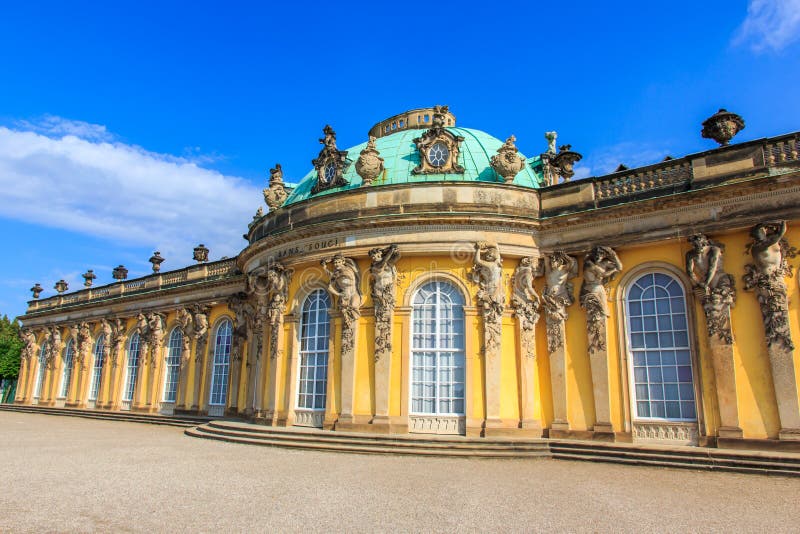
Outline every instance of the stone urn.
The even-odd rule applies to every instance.
[[[89,270],[81,276],[85,279],[84,286],[88,288],[92,286],[93,282],[97,277],[93,272],[93,270],[89,269]]]
[[[492,156],[491,161],[491,166],[499,175],[503,177],[505,183],[511,183],[516,175],[521,171],[524,165],[524,160],[518,154],[518,150],[515,144],[516,138],[512,134],[498,150],[496,155]]]
[[[44,289],[38,282],[29,290],[33,293],[32,294],[34,299],[38,299],[39,298],[41,293]]]
[[[745,123],[741,116],[721,108],[719,111],[704,121],[702,124],[701,137],[706,138],[713,139],[722,146],[727,146],[732,138],[739,132],[745,128]]]
[[[576,152],[571,150],[571,145],[567,144],[559,147],[559,151],[552,162],[556,168],[559,175],[565,182],[570,180],[574,175],[574,164],[582,159],[582,155]]]
[[[208,261],[209,249],[202,243],[193,249],[193,259],[199,263],[203,263]]]
[[[362,186],[368,186],[384,171],[384,160],[380,156],[379,152],[375,147],[376,138],[371,135],[365,149],[360,152],[360,155],[356,162],[356,171],[362,179]]]
[[[155,251],[153,255],[148,261],[152,264],[152,269],[154,273],[158,273],[160,270],[160,265],[166,260],[160,255],[160,251]]]
[[[119,281],[127,279],[128,273],[128,269],[123,266],[125,265],[119,265],[112,270],[112,276],[115,280],[119,280]]]
[[[59,294],[64,292],[68,290],[68,283],[63,279],[62,279],[55,283],[54,288]]]

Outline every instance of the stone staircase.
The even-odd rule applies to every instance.
[[[385,435],[329,431],[296,427],[292,428],[271,427],[226,421],[214,421],[183,432],[189,436],[256,445],[313,450],[373,454],[401,454],[405,455],[494,458],[525,458],[550,456],[547,440],[537,440],[468,438],[457,436],[440,436],[420,434],[408,435]]]
[[[800,476],[800,454],[779,452],[781,453],[726,449],[691,447],[676,447],[653,445],[571,441],[565,440],[554,440],[549,443],[552,458],[576,460],[618,463],[622,464],[680,468],[790,476]]]
[[[517,438],[469,438],[461,436],[442,436],[421,434],[391,435],[325,431],[320,429],[297,427],[272,427],[204,417],[171,416],[21,405],[0,405],[0,411],[54,415],[174,426],[183,428],[187,436],[237,443],[265,446],[347,453],[411,455],[434,457],[497,458],[545,458],[678,468],[798,477],[800,473],[800,453],[746,451],[741,450],[582,441]]]
[[[144,414],[132,412],[126,412],[82,409],[45,407],[33,405],[0,404],[0,412],[4,411],[78,417],[92,419],[132,422],[188,428],[204,424],[212,420],[207,417],[173,416],[168,416],[153,414]]]
[[[800,477],[800,454],[689,447],[685,447],[564,440],[495,438],[469,438],[458,436],[441,436],[414,434],[396,436],[328,431],[298,427],[288,428],[263,426],[231,421],[214,420],[194,428],[184,429],[187,436],[246,444],[312,450],[369,454],[393,454],[481,458],[546,458],[679,468]]]

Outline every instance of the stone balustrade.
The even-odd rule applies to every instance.
[[[29,301],[28,314],[68,306],[89,303],[127,294],[133,294],[155,288],[164,288],[211,279],[230,276],[237,274],[236,258],[230,258],[210,263],[190,266],[179,270],[159,273],[136,279],[122,281],[103,286],[90,288],[71,293]]]
[[[676,163],[672,162],[619,172],[609,176],[594,181],[594,193],[596,201],[601,201],[621,197],[630,197],[642,192],[663,189],[673,190],[687,187],[692,176],[692,172],[690,162],[686,160],[680,160]]]

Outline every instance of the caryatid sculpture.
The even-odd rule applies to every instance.
[[[606,346],[604,322],[608,314],[607,295],[606,286],[622,269],[622,264],[614,250],[605,246],[596,246],[585,256],[583,281],[579,297],[581,306],[586,310],[588,326],[589,348],[592,351],[604,350]]]
[[[150,359],[151,367],[154,367],[156,358],[163,342],[165,321],[163,314],[156,312],[152,312],[147,316],[148,332],[148,343],[150,347]]]
[[[705,314],[709,337],[717,336],[718,339],[726,344],[733,344],[733,339],[730,322],[730,309],[735,303],[736,296],[734,279],[732,275],[725,273],[723,266],[724,245],[711,240],[704,234],[696,234],[687,238],[693,247],[686,255],[686,271],[692,282],[693,288],[700,298]]]
[[[233,362],[237,362],[241,361],[242,355],[242,348],[247,339],[249,330],[252,326],[253,318],[255,312],[252,306],[248,301],[245,293],[234,294],[229,300],[228,306],[234,314],[235,318],[232,335],[231,357]]]
[[[60,353],[62,346],[62,340],[60,328],[56,326],[50,326],[50,345],[47,357],[48,361],[48,367],[52,368],[53,364]]]
[[[546,285],[542,297],[542,301],[546,314],[548,349],[552,353],[564,344],[563,326],[568,316],[567,308],[574,303],[573,286],[569,280],[577,276],[577,260],[560,250],[545,257],[545,273]]]
[[[794,257],[797,253],[784,238],[786,227],[786,221],[774,221],[757,225],[751,232],[753,242],[748,246],[754,262],[745,266],[744,282],[746,290],[755,290],[762,312],[767,342],[771,346],[777,344],[790,351],[794,348],[789,325],[787,291],[783,276],[793,276],[786,257]]]
[[[104,363],[108,363],[109,355],[114,341],[113,336],[114,333],[111,325],[107,319],[103,318],[101,321],[101,331],[104,337],[103,354]]]
[[[30,361],[35,353],[36,337],[32,330],[27,328],[22,330],[21,334],[23,345],[21,356],[22,361]]]
[[[360,316],[360,309],[362,302],[360,287],[360,277],[357,265],[353,259],[344,257],[340,253],[330,258],[322,259],[321,265],[330,278],[328,289],[336,297],[338,304],[338,308],[342,315],[343,320],[342,339],[342,354],[351,354],[354,347],[355,335],[354,329],[357,321]],[[332,271],[327,265],[332,264]]]
[[[91,329],[88,322],[82,322],[79,327],[78,340],[78,352],[77,357],[78,363],[82,366],[90,352],[91,346]]]
[[[184,361],[188,360],[190,356],[190,349],[193,330],[193,316],[186,307],[180,307],[176,313],[176,322],[182,333],[182,357]]]
[[[783,277],[793,275],[786,259],[797,256],[796,248],[790,246],[784,236],[787,228],[785,221],[772,221],[756,225],[751,232],[753,242],[748,246],[754,262],[745,266],[744,282],[746,290],[754,290],[762,312],[767,347],[781,428],[777,436],[782,440],[800,440],[800,405],[798,401],[795,368],[794,344],[791,335],[789,320],[787,289]]]
[[[477,298],[485,324],[485,351],[493,351],[500,346],[501,325],[502,315],[505,308],[505,294],[502,282],[502,259],[497,245],[479,241],[475,246],[474,263],[471,278],[479,287]]]
[[[391,353],[391,324],[395,303],[395,288],[397,281],[397,272],[396,263],[400,257],[397,246],[393,244],[384,248],[374,248],[369,251],[369,255],[372,261],[370,266],[371,282],[371,292],[374,308],[376,329],[375,342],[375,353],[374,357],[377,362],[384,353]]]
[[[534,280],[543,274],[541,261],[537,258],[529,257],[522,257],[513,274],[511,305],[515,315],[520,319],[522,330],[522,341],[523,349],[528,357],[533,358],[535,354],[535,326],[540,317],[540,309],[541,299],[534,287]]]
[[[278,353],[278,340],[282,319],[286,309],[289,284],[294,270],[286,267],[279,263],[274,263],[268,269],[266,275],[268,283],[269,302],[268,311],[268,320],[271,328],[270,343],[270,358],[275,359]]]

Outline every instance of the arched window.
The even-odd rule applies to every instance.
[[[632,394],[636,418],[682,421],[696,421],[696,413],[692,363],[684,290],[678,280],[667,274],[656,272],[646,274],[636,279],[627,292],[626,313],[628,336],[632,366]]]
[[[326,404],[327,375],[329,351],[329,336],[330,320],[328,312],[330,305],[330,300],[326,291],[317,289],[307,297],[302,307],[298,387],[297,408],[318,411],[324,411]]]
[[[66,345],[64,354],[63,365],[63,373],[60,392],[59,396],[63,398],[67,396],[73,369],[74,357],[74,347],[73,340],[69,339]]]
[[[93,371],[89,394],[89,400],[96,400],[98,395],[104,360],[103,355],[105,344],[105,337],[101,334],[96,341],[94,349],[94,358]]]
[[[223,406],[226,404],[232,335],[232,325],[231,321],[226,319],[219,324],[216,331],[214,350],[213,365],[211,381],[211,393],[209,405],[216,405]]]
[[[465,354],[463,297],[460,291],[451,284],[443,281],[434,281],[424,284],[413,297],[411,369],[411,414],[461,415],[465,414]]]
[[[175,328],[171,333],[168,343],[168,353],[166,359],[165,379],[163,401],[166,402],[175,402],[180,370],[182,346],[182,333],[179,328]]]
[[[40,349],[38,360],[38,365],[37,378],[34,391],[33,398],[37,399],[40,397],[43,385],[47,362],[47,343],[43,342]]]
[[[126,402],[131,402],[135,391],[141,348],[141,338],[139,332],[134,332],[131,336],[128,343],[126,359],[126,378],[124,384],[124,390],[122,400]]]

